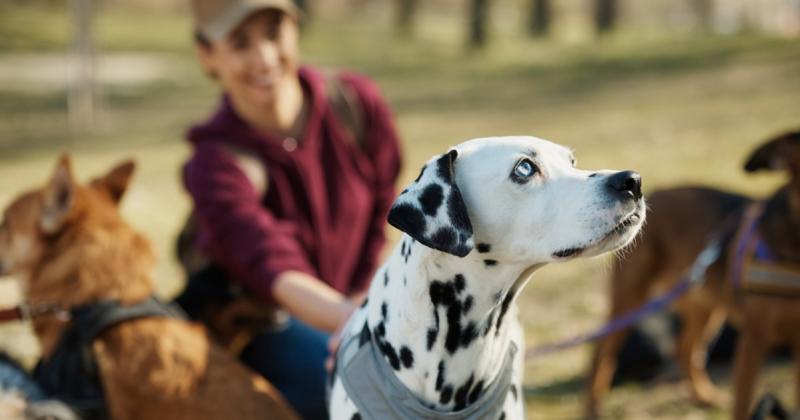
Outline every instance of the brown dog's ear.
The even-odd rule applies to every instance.
[[[127,160],[114,167],[111,171],[105,175],[95,179],[91,182],[91,186],[97,189],[108,193],[114,203],[118,203],[126,191],[133,172],[135,168],[135,163],[131,160]]]
[[[773,171],[782,170],[787,170],[791,168],[800,168],[800,131],[792,131],[771,139],[751,153],[745,164],[745,170],[748,172],[754,172],[762,170],[769,170]]]
[[[75,185],[71,167],[70,158],[66,155],[62,155],[57,163],[54,171],[48,183],[43,190],[43,206],[40,218],[40,225],[43,231],[48,234],[52,234],[60,230],[69,215],[74,203]]]

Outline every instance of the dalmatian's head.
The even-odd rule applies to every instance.
[[[631,171],[591,171],[576,169],[574,156],[568,148],[535,137],[497,137],[472,140],[461,144],[426,163],[417,179],[398,197],[390,211],[389,222],[424,245],[463,258],[475,249],[480,253],[489,254],[499,262],[544,263],[580,256],[593,256],[625,246],[635,237],[644,222],[645,208],[639,175]]]

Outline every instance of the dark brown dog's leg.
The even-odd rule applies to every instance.
[[[724,401],[724,396],[715,386],[709,377],[705,366],[709,344],[720,328],[725,318],[725,313],[722,307],[707,307],[700,304],[688,304],[680,311],[683,319],[683,326],[676,349],[677,357],[684,372],[688,377],[691,390],[695,400],[701,404],[711,406],[721,406]]]
[[[586,412],[587,418],[597,418],[600,413],[601,401],[609,391],[617,363],[616,358],[622,343],[629,333],[630,329],[625,329],[599,340],[596,346],[587,382],[587,391]],[[629,276],[638,277],[645,271],[631,270],[627,267],[623,268],[617,267],[612,279],[612,292],[611,313],[609,319],[613,319],[639,307],[645,302],[648,293],[647,282],[642,281],[638,278],[625,278]]]
[[[758,373],[769,345],[765,337],[757,331],[758,325],[744,325],[741,330],[736,349],[734,365],[734,397],[733,420],[747,420]]]

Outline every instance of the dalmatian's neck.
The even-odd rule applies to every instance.
[[[433,250],[405,235],[391,257],[376,275],[369,291],[367,321],[373,338],[402,383],[431,408],[446,411],[460,410],[477,399],[500,371],[512,339],[521,340],[521,331],[517,331],[515,296],[523,285],[514,282],[528,267],[520,265],[506,265],[493,260],[490,245],[481,244],[464,258]]]

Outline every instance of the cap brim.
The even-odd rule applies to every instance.
[[[301,18],[302,14],[300,10],[290,2],[273,2],[261,0],[240,1],[233,5],[216,19],[206,25],[201,29],[205,36],[212,41],[218,41],[222,40],[243,21],[252,14],[262,10],[271,9],[279,10],[297,19]]]

